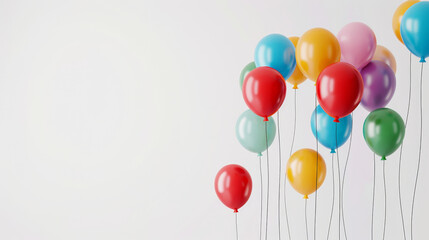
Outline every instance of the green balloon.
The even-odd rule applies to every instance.
[[[386,156],[390,155],[397,150],[402,143],[404,138],[405,132],[405,127],[404,122],[400,115],[392,109],[385,108],[381,108],[371,112],[367,117],[364,123],[363,130],[363,134],[366,142],[373,152],[380,156],[382,156],[382,160],[386,160]]]
[[[250,63],[246,65],[243,69],[240,74],[240,87],[242,90],[243,83],[245,78],[249,72],[256,68],[256,66],[254,62],[250,62]]]
[[[265,123],[267,124],[267,134],[268,146],[270,146],[274,140],[276,133],[276,127],[273,117],[268,117],[269,121],[268,122],[264,122],[262,117],[257,115],[250,110],[248,110],[241,114],[237,121],[236,126],[236,136],[241,145],[248,150],[252,152],[260,154],[267,149],[265,129]]]

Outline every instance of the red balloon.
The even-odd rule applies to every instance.
[[[353,65],[343,62],[339,62],[328,66],[322,71],[318,77],[316,87],[317,95],[320,105],[327,114],[334,118],[334,122],[339,122],[339,119],[348,115],[359,105],[363,94],[364,83],[360,73]]]
[[[251,194],[252,188],[252,182],[251,177],[247,170],[239,165],[231,164],[232,165],[227,165],[220,169],[216,176],[215,181],[215,188],[217,196],[221,200],[223,204],[232,209],[236,212],[247,202]]]
[[[286,94],[286,84],[284,79],[282,75],[276,70],[272,68],[268,67],[258,67],[248,73],[243,83],[243,96],[246,103],[251,110],[256,114],[264,118],[264,121],[268,121],[268,117],[276,113],[281,106],[285,98]]]

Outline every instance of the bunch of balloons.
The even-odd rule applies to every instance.
[[[283,104],[287,92],[286,79],[295,89],[308,78],[315,82],[317,98],[320,104],[313,112],[311,119],[311,130],[321,144],[333,152],[345,143],[351,134],[353,122],[351,114],[356,108],[360,104],[370,111],[385,107],[393,96],[396,84],[395,72],[397,63],[391,52],[386,48],[377,44],[375,35],[371,29],[363,23],[356,22],[345,25],[336,36],[326,29],[320,28],[311,29],[299,37],[292,37],[288,38],[280,34],[271,34],[261,39],[255,49],[254,61],[246,65],[241,72],[239,82],[242,89],[243,98],[249,109],[241,114],[236,124],[236,137],[244,148],[261,156],[273,142],[276,135],[276,124],[271,116],[277,112]],[[291,186],[306,197],[322,185],[326,172],[323,157],[312,149],[301,149],[291,156],[287,165],[287,175]],[[316,172],[317,180],[309,177]],[[237,199],[247,199],[240,195]],[[234,206],[228,206],[236,210]],[[216,186],[221,183],[216,182]],[[233,196],[233,192],[228,195]]]
[[[307,79],[315,82],[315,94],[319,104],[312,113],[310,124],[313,133],[318,141],[333,153],[347,141],[351,134],[353,126],[352,112],[360,105],[370,112],[363,125],[363,136],[369,148],[383,160],[397,150],[403,141],[405,133],[404,121],[398,113],[386,107],[393,97],[396,89],[396,60],[392,53],[385,47],[377,44],[376,36],[369,26],[360,22],[354,22],[346,25],[335,35],[323,28],[310,29],[300,37],[286,37],[280,34],[271,34],[262,38],[257,45],[254,54],[254,60],[244,67],[240,75],[240,85],[244,101],[249,109],[241,114],[236,124],[236,136],[241,145],[249,151],[261,156],[274,141],[278,127],[271,116],[279,111],[285,99],[287,90],[286,82],[289,82],[294,90]],[[397,38],[415,55],[424,63],[429,54],[429,2],[420,2],[416,0],[409,0],[400,5],[394,15],[392,25]],[[326,167],[323,157],[318,151],[306,148],[294,152],[287,161],[286,175],[292,187],[306,198],[322,185],[326,175]],[[216,192],[221,201],[235,212],[247,202],[252,190],[252,181],[248,172],[240,165],[227,165],[218,172],[215,181]]]

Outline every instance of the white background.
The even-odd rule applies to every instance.
[[[325,27],[335,34],[348,22],[361,21],[369,25],[376,34],[378,42],[392,50],[398,62],[396,93],[389,106],[405,117],[408,86],[408,51],[394,36],[391,25],[391,18],[400,1],[352,1],[348,0],[312,1],[200,1],[196,0],[166,1],[0,1],[0,239],[80,239],[234,239],[234,220],[232,211],[223,206],[214,193],[213,183],[216,172],[225,164],[236,163],[248,168],[254,181],[253,195],[239,213],[240,239],[259,239],[259,187],[258,162],[255,155],[245,150],[235,138],[235,120],[247,108],[240,92],[238,77],[243,66],[253,60],[253,50],[260,38],[270,33],[281,33],[287,36],[299,36],[312,27]],[[348,239],[370,239],[370,228],[373,170],[372,154],[363,141],[362,124],[368,112],[359,106],[355,113],[352,150],[346,179],[344,204]],[[418,109],[418,59],[413,57],[413,82],[412,105],[403,161],[403,190],[404,210],[408,235],[410,227],[410,206],[418,153],[419,120]],[[398,152],[386,160],[388,216],[386,240],[402,239],[397,190]],[[307,147],[315,148],[315,140],[310,131],[310,115],[314,107],[314,85],[308,80],[298,90],[298,126],[295,149]],[[426,239],[429,194],[428,177],[428,128],[425,128],[421,174],[416,200],[415,223],[415,239]],[[331,161],[328,149],[320,148],[328,167],[328,176],[319,193],[317,239],[326,239],[332,193]],[[304,200],[288,184],[287,191],[292,239],[305,239],[304,216]],[[271,190],[269,239],[277,239],[277,214],[278,148],[277,139],[270,150]],[[293,90],[288,84],[287,98],[280,112],[282,141],[283,169],[289,153],[293,120]],[[377,180],[375,239],[381,239],[383,210],[381,162],[377,160]],[[309,229],[312,237],[314,195],[309,201]],[[338,220],[335,212],[331,239],[337,239]],[[424,75],[423,94],[428,91],[429,74]],[[340,162],[344,166],[346,146],[340,149]],[[424,96],[425,123],[428,118],[428,99]],[[282,238],[286,240],[286,231],[282,207]]]

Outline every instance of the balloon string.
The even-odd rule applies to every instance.
[[[375,181],[376,173],[375,156],[375,152],[373,155],[373,194],[372,205],[371,222],[371,240],[375,239],[374,238],[373,234],[374,222],[374,214],[375,196]]]
[[[340,165],[339,154],[337,140],[337,133],[338,123],[335,123],[335,133],[336,151],[337,160],[338,174],[338,183],[339,187],[338,192],[338,219],[339,223],[338,227],[338,234],[339,238],[337,239],[341,239],[341,207],[342,203],[341,194],[341,182]]]
[[[341,187],[342,188],[341,195],[342,202],[341,203],[342,219],[344,232],[345,238],[347,240],[347,234],[345,221],[344,210],[344,197],[343,199],[344,193],[344,188],[346,173],[347,168],[349,160],[351,149],[353,133],[353,129],[350,134],[350,138],[349,145],[348,149],[347,156],[343,172],[343,175]],[[352,118],[353,120],[353,113],[351,113]]]
[[[307,217],[307,200],[309,199],[305,199],[305,213],[304,211],[305,215],[305,219],[306,235],[306,239],[309,240],[308,226]]]
[[[316,236],[317,216],[317,205],[318,187],[318,158],[319,154],[318,143],[318,135],[317,116],[317,91],[315,94],[315,112],[316,110],[315,118],[316,136],[316,153],[317,151],[316,160],[316,169],[315,192],[315,201],[314,218],[314,240],[316,240]]]
[[[269,198],[269,163],[268,146],[267,121],[265,121],[265,131],[266,149],[266,156],[267,162],[266,160],[267,170],[267,194],[266,211],[266,223],[265,236],[265,240],[267,240],[268,228],[268,222]]]
[[[334,153],[332,153],[331,156],[332,174],[332,190],[333,188],[332,201],[331,210],[329,223],[328,227],[327,240],[329,239],[330,232],[331,228],[331,224],[333,216],[334,207],[335,203],[335,178],[334,169],[335,171],[334,164]]]
[[[296,130],[296,123],[297,107],[297,98],[296,89],[294,89],[294,117],[293,130],[292,141],[290,151],[290,156],[292,155],[293,151],[294,144],[295,140]]]
[[[295,140],[296,130],[296,123],[297,107],[296,109],[297,103],[297,92],[295,88],[294,91],[294,113],[293,132],[289,158],[292,154]],[[289,240],[291,240],[291,236],[289,224],[288,215],[287,204],[286,191],[286,187],[287,177],[285,177],[284,180],[284,202],[286,221],[286,225],[287,227]]]
[[[258,156],[259,160],[259,164],[260,180],[260,192],[261,196],[260,201],[260,226],[259,230],[260,240],[262,240],[262,226],[263,208],[263,184],[262,165],[262,161],[261,156]]]
[[[238,212],[234,213],[235,215],[235,224],[236,236],[236,240],[238,240],[239,239],[238,234],[238,222],[237,218]]]
[[[404,219],[402,202],[401,185],[401,168],[402,158],[403,148],[403,144],[402,142],[400,149],[399,163],[398,172],[398,194],[399,200],[400,210],[402,225],[404,240],[406,240],[406,235],[405,224]],[[409,58],[409,83],[408,102],[406,115],[405,124],[405,129],[407,128],[410,108],[411,97],[412,85],[411,68],[412,56],[410,51]]]
[[[383,160],[383,176],[384,194],[384,215],[383,232],[383,240],[385,239],[386,226],[387,216],[387,193],[386,186],[385,169],[385,160]]]
[[[281,240],[281,226],[280,211],[280,207],[281,189],[281,171],[282,167],[281,156],[281,142],[280,127],[280,123],[279,112],[277,112],[277,126],[278,132],[279,156],[279,167],[278,178],[279,176],[278,185],[278,226],[278,234],[279,240]]]
[[[414,186],[412,202],[411,213],[411,240],[413,239],[413,227],[414,211],[415,199],[417,186],[419,174],[421,158],[422,148],[423,127],[423,118],[422,99],[422,91],[423,65],[423,61],[421,64],[420,89],[420,94],[419,98],[420,102],[420,131],[419,148],[418,163],[416,172],[416,176]]]

